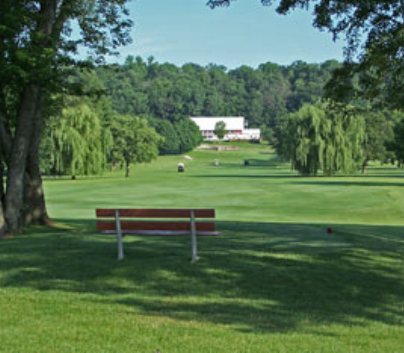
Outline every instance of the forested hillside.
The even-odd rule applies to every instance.
[[[268,62],[260,65],[256,69],[244,66],[229,71],[223,66],[212,64],[206,67],[193,64],[186,64],[180,67],[167,63],[161,64],[150,58],[146,62],[139,57],[136,58],[129,56],[123,65],[110,65],[99,67],[95,70],[98,88],[102,88],[111,99],[112,107],[117,113],[155,117],[175,122],[187,116],[198,115],[210,116],[219,115],[246,116],[250,127],[274,126],[281,115],[297,110],[305,103],[312,103],[323,96],[323,88],[330,78],[332,71],[340,65],[335,61],[328,61],[321,64],[311,64],[299,61],[287,66],[283,66]]]
[[[114,64],[95,66],[91,68],[75,68],[66,80],[66,93],[54,98],[62,108],[50,114],[42,146],[42,171],[48,174],[93,174],[107,169],[126,165],[126,176],[131,163],[149,161],[158,154],[176,154],[190,151],[202,141],[198,128],[188,117],[193,116],[245,116],[249,126],[261,128],[263,138],[275,148],[278,155],[291,163],[293,168],[306,175],[345,173],[364,170],[370,160],[404,162],[400,132],[403,116],[398,112],[375,109],[362,100],[353,97],[349,105],[325,100],[325,88],[334,70],[341,65],[336,61],[327,61],[321,64],[311,64],[299,61],[287,66],[265,63],[255,68],[244,66],[230,70],[222,66],[212,64],[205,67],[190,63],[180,67],[167,63],[159,63],[150,58],[146,61],[139,57],[128,56],[122,65]],[[142,129],[135,128],[131,125],[135,116]]]

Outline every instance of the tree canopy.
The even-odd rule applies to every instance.
[[[105,138],[100,119],[96,112],[84,103],[79,103],[63,109],[60,116],[54,117],[47,123],[47,137],[49,140],[45,142],[48,146],[50,155],[49,158],[50,163],[48,172],[64,175],[69,174],[73,177],[77,175],[99,174],[104,169],[105,161],[105,149],[112,146],[106,146],[110,141]]]
[[[363,145],[365,137],[365,124],[363,119],[347,108],[343,110],[335,108],[327,103],[313,105],[305,105],[297,112],[288,115],[285,122],[280,145],[278,147],[278,153],[286,159],[291,161],[293,169],[304,175],[316,175],[320,170],[325,175],[332,175],[338,172],[349,173],[357,171],[362,165],[364,152]]]
[[[112,151],[119,160],[123,161],[125,166],[125,176],[129,178],[131,163],[142,163],[149,162],[156,158],[158,154],[158,147],[163,140],[160,135],[158,135],[154,129],[150,127],[146,119],[130,116],[123,115],[115,117],[111,129],[114,140]]]
[[[388,150],[392,151],[400,166],[400,168],[404,166],[404,112],[393,112],[393,118],[395,122],[393,129],[394,134],[392,140],[387,142]]]
[[[297,8],[310,9],[313,13],[313,25],[321,30],[327,30],[331,33],[334,40],[343,35],[345,40],[345,61],[343,67],[335,71],[332,83],[328,87],[329,96],[345,101],[360,96],[390,107],[404,109],[404,84],[402,78],[404,74],[404,4],[402,0],[387,0],[367,1],[345,0],[279,0],[276,11],[284,15]],[[213,8],[217,6],[229,6],[234,0],[210,0],[206,3]],[[261,0],[262,5],[271,5],[276,1],[268,0]]]
[[[394,155],[388,149],[388,147],[394,139],[394,119],[391,112],[383,110],[385,111],[367,111],[363,113],[365,121],[366,127],[365,129],[366,137],[364,145],[364,152],[363,171],[364,173],[369,161],[377,161],[385,162],[390,158],[391,160]]]
[[[202,66],[195,64],[186,64],[180,67],[165,63],[161,64],[151,59],[146,62],[141,58],[128,57],[124,65],[104,65],[98,67],[93,71],[112,103],[112,109],[119,113],[156,118],[175,123],[189,116],[229,116],[244,115],[251,127],[258,127],[262,125],[275,126],[279,117],[290,111],[296,111],[305,103],[313,103],[322,97],[324,93],[323,87],[331,77],[333,68],[340,66],[338,62],[333,60],[315,64],[298,61],[286,66],[268,62],[262,64],[257,68],[244,66],[231,70],[215,65]]]
[[[226,125],[224,121],[218,121],[215,125],[214,134],[221,140],[225,136],[226,132]]]

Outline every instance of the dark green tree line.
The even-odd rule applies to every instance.
[[[271,63],[262,64],[256,70],[245,65],[231,71],[222,66],[212,65],[205,67],[194,64],[187,64],[180,67],[170,64],[160,64],[154,61],[146,62],[140,58],[128,57],[124,65],[110,65],[98,67],[95,72],[105,88],[107,94],[111,99],[113,109],[119,113],[147,116],[167,120],[174,123],[188,116],[205,116],[242,115],[246,117],[250,127],[271,126],[276,125],[278,118],[287,112],[298,110],[304,103],[313,103],[323,96],[323,88],[331,76],[332,72],[339,64],[335,61],[328,61],[322,64],[309,64],[298,61],[287,67]]]

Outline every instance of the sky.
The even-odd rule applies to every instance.
[[[288,65],[297,60],[301,60],[312,63],[319,63],[329,59],[342,60],[342,42],[333,42],[330,33],[320,31],[312,26],[312,16],[310,11],[297,10],[286,16],[276,14],[274,6],[268,7],[262,6],[259,0],[237,0],[230,7],[211,9],[205,5],[208,0],[131,0],[129,7],[134,26],[132,31],[133,43],[120,49],[120,57],[115,61],[122,62],[127,55],[140,56],[145,58],[153,56],[158,63],[168,62],[178,65],[191,62],[205,66],[210,63],[223,65],[230,69],[245,65],[256,67],[263,62],[271,62],[283,65]]]

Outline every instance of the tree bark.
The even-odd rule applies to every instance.
[[[4,185],[3,181],[4,177],[4,167],[3,162],[0,154],[0,201],[1,205],[3,205],[4,199]]]
[[[7,231],[14,233],[19,231],[22,224],[23,194],[24,194],[24,179],[27,163],[26,163],[33,130],[33,124],[36,112],[40,88],[34,84],[30,84],[25,89],[22,95],[20,109],[17,120],[17,125],[9,159],[7,177],[7,185],[5,201],[5,217],[7,225]]]
[[[125,177],[129,177],[130,173],[130,161],[125,161]]]
[[[24,225],[33,224],[50,225],[51,223],[47,212],[40,167],[40,158],[39,151],[41,139],[41,134],[43,121],[42,108],[43,102],[39,94],[38,98],[37,109],[33,126],[33,131],[30,149],[28,153],[24,189],[24,204],[23,221]]]
[[[7,163],[11,150],[12,140],[11,133],[8,128],[6,123],[6,119],[0,111],[0,156],[2,156],[4,162]]]
[[[366,169],[368,164],[368,160],[366,160],[362,163],[362,167],[361,170],[362,174],[365,174],[366,173]]]
[[[5,216],[5,202],[4,173],[4,166],[7,165],[8,159],[11,149],[11,140],[12,142],[11,134],[7,126],[5,114],[0,111],[0,237],[4,236],[7,230]]]
[[[39,163],[35,159],[33,160],[29,159],[27,165],[27,172],[25,178],[24,200],[23,221],[23,225],[35,224],[48,225],[52,224],[47,212],[45,199],[42,180],[39,167]]]
[[[1,154],[0,156],[0,237],[4,236],[6,232],[6,225],[4,215],[4,196],[3,177],[4,175],[3,162],[1,159]]]

